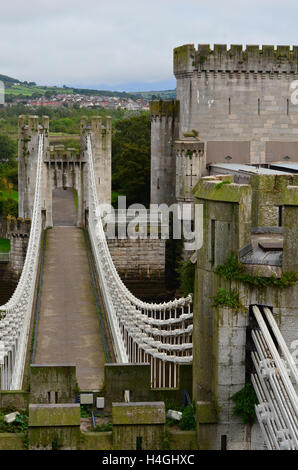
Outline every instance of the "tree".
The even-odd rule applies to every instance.
[[[149,115],[144,113],[139,116],[133,116],[133,117],[117,121],[114,129],[112,143],[112,180],[113,190],[118,192],[127,196],[127,204],[140,203],[148,206],[150,202],[150,120]]]
[[[0,135],[0,164],[3,163],[7,163],[14,159],[16,155],[17,149],[16,142],[12,140],[12,139],[5,135]]]

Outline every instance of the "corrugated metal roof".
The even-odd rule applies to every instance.
[[[298,173],[298,163],[296,162],[287,163],[283,162],[273,162],[275,163],[270,163],[270,167],[280,169],[278,168],[288,171],[296,173]]]
[[[282,171],[260,167],[258,168],[252,165],[241,164],[233,163],[219,163],[217,164],[215,163],[210,165],[211,168],[220,168],[234,172],[244,172],[252,174],[275,175],[279,175],[277,174],[283,175],[287,174],[285,171]],[[289,172],[288,175],[292,173]]]

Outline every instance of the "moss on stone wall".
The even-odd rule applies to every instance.
[[[280,278],[273,276],[267,277],[263,277],[251,274],[246,271],[245,265],[238,261],[237,255],[235,253],[231,253],[226,263],[217,266],[215,273],[223,277],[227,280],[237,280],[250,285],[257,288],[274,287],[281,289],[287,288],[292,286],[296,284],[298,280],[298,274],[294,271],[288,272],[284,272]]]
[[[153,116],[159,115],[160,116],[169,116],[174,117],[178,115],[179,111],[179,102],[175,100],[155,100],[150,102],[150,114]]]

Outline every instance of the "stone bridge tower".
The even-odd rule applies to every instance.
[[[177,81],[176,101],[153,101],[150,108],[152,124],[151,129],[151,203],[166,203],[192,199],[189,195],[200,176],[208,175],[208,165],[214,163],[232,163],[263,164],[280,161],[298,161],[298,47],[280,46],[247,46],[245,51],[241,45],[214,45],[213,49],[207,44],[199,44],[197,50],[192,43],[174,49],[173,62],[174,74]],[[194,156],[191,163],[186,157]]]
[[[38,133],[44,133],[44,149],[42,183],[42,208],[44,215],[45,227],[53,226],[52,203],[52,191],[57,188],[74,188],[77,192],[78,205],[77,210],[77,226],[84,226],[87,208],[87,193],[88,189],[87,170],[86,134],[90,133],[96,180],[99,200],[104,203],[110,203],[111,199],[111,118],[107,116],[102,124],[101,117],[93,116],[90,123],[87,117],[82,117],[80,129],[81,147],[79,151],[73,148],[66,148],[62,145],[50,146],[49,141],[49,117],[43,116],[41,126],[38,121],[38,116],[29,116],[28,124],[24,115],[19,117],[19,145],[18,149],[19,165],[19,217],[26,218],[31,218],[34,199],[36,166],[38,153]]]

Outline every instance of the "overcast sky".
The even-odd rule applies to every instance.
[[[213,1],[197,0],[21,0],[1,2],[0,17],[0,73],[22,80],[34,81],[40,84],[78,86],[130,91],[175,88],[175,82],[172,71],[172,52],[174,47],[192,42],[197,47],[197,43],[256,44],[298,44],[298,32],[297,28],[298,6],[297,0],[258,0],[237,1],[229,0]]]

